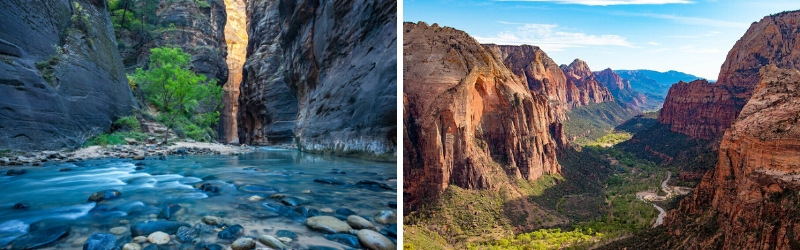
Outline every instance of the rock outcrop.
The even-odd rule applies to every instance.
[[[779,69],[772,64],[760,70],[760,80],[736,121],[725,133],[720,146],[718,162],[715,169],[706,173],[692,196],[682,201],[679,209],[670,213],[665,221],[677,247],[707,249],[712,248],[735,249],[783,249],[796,248],[800,242],[800,216],[800,195],[800,129],[798,117],[800,108],[800,71],[793,69]]]
[[[240,142],[259,145],[296,144],[301,150],[344,155],[377,155],[386,159],[394,159],[396,150],[396,1],[366,1],[362,0],[329,2],[307,1],[272,1],[254,0],[247,2],[249,44],[240,91],[238,121]]]
[[[659,106],[660,102],[650,100],[647,96],[632,89],[629,81],[625,80],[619,75],[609,68],[602,71],[594,73],[596,80],[606,87],[614,98],[616,100],[626,105],[634,107],[640,110],[647,109],[655,109]]]
[[[665,101],[664,107],[659,118],[659,122],[671,125],[671,130],[688,135],[695,138],[705,139],[718,138],[733,122],[749,98],[755,86],[758,82],[758,72],[760,68],[769,64],[774,64],[782,68],[795,68],[800,66],[800,30],[797,21],[800,16],[800,11],[794,11],[768,16],[757,22],[752,24],[748,30],[730,51],[722,67],[716,84],[711,84],[701,81],[694,81],[688,84],[677,84],[672,87]],[[691,107],[690,112],[684,111],[687,107]]]
[[[119,117],[131,114],[134,103],[117,47],[105,1],[74,0],[32,1],[9,0],[0,2],[0,93],[0,149],[28,150],[59,149],[67,147],[78,147],[89,137],[109,130],[112,121]]]
[[[246,59],[246,49],[248,42],[248,37],[246,23],[247,19],[246,10],[246,4],[244,0],[225,0],[226,13],[227,19],[225,26],[225,38],[227,46],[227,55],[226,60],[229,72],[227,81],[223,86],[223,94],[222,98],[223,108],[220,112],[219,141],[227,143],[231,143],[238,144],[239,140],[238,135],[238,129],[236,116],[238,112],[238,104],[239,90],[242,78],[243,65]]]
[[[567,81],[569,95],[568,96],[567,102],[571,107],[586,106],[591,104],[614,101],[614,99],[608,88],[607,88],[598,82],[586,62],[576,58],[570,65],[561,65],[560,67],[563,71],[566,77]]]
[[[561,126],[553,115],[545,96],[529,89],[517,76],[504,65],[501,56],[492,49],[484,47],[466,33],[449,27],[420,23],[404,23],[403,29],[404,115],[404,160],[403,164],[405,204],[411,211],[422,201],[435,198],[449,185],[472,189],[497,189],[504,175],[533,181],[544,174],[560,173],[560,167],[555,156],[559,141],[564,141]]]
[[[198,74],[203,74],[209,79],[216,79],[220,85],[228,81],[228,67],[225,60],[227,52],[224,30],[226,19],[226,8],[223,2],[219,0],[209,0],[196,1],[180,0],[170,1],[162,0],[157,3],[150,1],[138,1],[134,4],[142,8],[156,8],[154,27],[145,37],[139,37],[132,33],[125,30],[118,30],[118,36],[123,48],[122,53],[126,68],[132,70],[138,67],[146,67],[149,61],[149,52],[151,48],[163,46],[173,46],[182,48],[185,53],[191,54],[192,71]],[[135,30],[136,26],[130,28]]]
[[[484,47],[502,58],[502,63],[518,77],[521,82],[527,86],[530,90],[543,95],[547,97],[556,118],[560,121],[566,120],[566,110],[573,105],[568,104],[568,99],[577,99],[576,97],[568,96],[574,94],[568,86],[566,77],[558,64],[553,61],[545,52],[538,47],[534,46],[526,45],[517,46],[513,45],[503,45],[485,44]]]

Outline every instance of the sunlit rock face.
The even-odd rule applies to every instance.
[[[794,249],[800,241],[800,234],[795,233],[800,229],[800,198],[797,193],[800,189],[800,130],[798,116],[800,109],[800,72],[796,69],[779,69],[773,64],[760,69],[760,81],[753,90],[752,95],[731,127],[724,132],[719,151],[719,160],[714,170],[707,172],[693,194],[682,201],[680,207],[669,214],[665,223],[678,248],[699,249]]]
[[[238,110],[238,105],[239,87],[242,80],[242,68],[246,58],[246,50],[248,39],[246,23],[247,20],[245,0],[225,0],[227,19],[225,27],[225,38],[227,46],[227,55],[226,60],[229,72],[227,81],[223,87],[223,109],[220,113],[220,122],[219,141],[227,143],[239,143],[236,117]]]
[[[791,11],[765,17],[758,22],[754,22],[742,37],[729,52],[725,61],[720,70],[717,83],[712,84],[702,81],[694,81],[687,84],[677,84],[672,87],[665,100],[662,111],[659,116],[659,122],[663,124],[669,124],[672,131],[685,134],[695,138],[707,139],[718,138],[729,128],[751,96],[755,87],[759,80],[759,72],[760,68],[769,64],[774,64],[781,68],[797,68],[800,64],[800,11]]]
[[[247,2],[249,44],[240,89],[238,117],[239,137],[241,143],[263,145],[292,144],[305,151],[391,159],[396,156],[396,76],[397,43],[396,22],[397,2],[388,0],[374,1],[361,0],[349,1],[253,1]]]
[[[426,201],[437,198],[448,186],[453,185],[468,189],[491,189],[498,190],[511,179],[535,180],[546,174],[560,173],[561,168],[556,159],[559,142],[563,142],[563,131],[544,93],[533,91],[503,64],[501,53],[491,47],[484,47],[462,30],[421,23],[403,23],[403,79],[404,83],[403,116],[403,144],[404,206],[411,210],[417,209]]]
[[[132,113],[134,102],[125,74],[105,1],[73,0],[25,1],[19,0],[0,0],[0,149],[28,150],[57,149],[80,146],[87,138],[109,130],[113,120]],[[73,9],[77,12],[76,3],[84,11],[78,14],[85,17],[85,21],[72,22],[71,18]]]

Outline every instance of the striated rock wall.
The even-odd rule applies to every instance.
[[[792,11],[765,17],[758,22],[752,24],[748,30],[729,52],[721,70],[716,84],[710,84],[699,81],[693,81],[689,86],[677,84],[672,87],[665,101],[664,108],[658,120],[663,124],[670,124],[673,131],[683,133],[696,138],[706,139],[718,137],[730,126],[751,95],[754,87],[758,82],[758,72],[761,67],[772,64],[785,68],[794,68],[800,66],[800,28],[800,11]],[[685,106],[692,106],[691,112],[684,112]],[[688,94],[690,96],[674,96]]]
[[[718,162],[715,169],[706,173],[693,195],[682,201],[679,209],[670,213],[664,222],[677,245],[684,248],[765,249],[788,249],[800,246],[800,216],[800,195],[800,128],[799,124],[800,102],[800,72],[795,69],[779,69],[772,64],[760,70],[760,80],[736,121],[725,133],[720,146]]]
[[[567,86],[567,79],[560,67],[543,51],[539,47],[527,45],[516,46],[514,45],[501,45],[487,44],[483,47],[502,57],[502,63],[518,77],[520,81],[524,84],[532,91],[546,96],[556,118],[560,121],[566,120],[566,110],[572,106],[568,104],[568,94],[572,94]],[[577,99],[574,96],[569,99]]]
[[[246,48],[248,43],[246,5],[245,0],[225,0],[226,13],[227,19],[225,26],[225,37],[227,48],[227,55],[226,60],[229,72],[227,81],[223,87],[223,94],[222,99],[223,107],[220,113],[220,122],[219,141],[227,143],[233,143],[238,144],[239,140],[238,135],[238,128],[236,116],[238,112],[238,105],[239,89],[242,78],[243,65],[246,58]]]
[[[567,82],[567,102],[570,107],[586,106],[591,104],[614,101],[614,99],[608,88],[599,83],[586,63],[580,59],[576,59],[569,65],[561,65],[560,67],[566,76]]]
[[[10,0],[0,2],[0,83],[0,149],[27,150],[48,150],[78,147],[89,137],[109,130],[112,121],[121,116],[130,115],[134,106],[133,98],[124,73],[124,68],[118,53],[110,19],[104,1],[73,0],[47,1],[26,1]],[[81,9],[75,8],[73,3],[80,5]],[[71,20],[74,13],[76,21]]]
[[[404,160],[403,164],[405,203],[412,210],[422,202],[437,197],[449,184],[470,189],[487,189],[498,188],[504,175],[533,181],[544,174],[560,173],[560,166],[556,160],[557,141],[563,141],[563,131],[549,107],[547,97],[531,91],[503,63],[501,56],[492,49],[482,46],[465,32],[446,27],[421,23],[404,23],[404,41],[403,45],[404,75]]]
[[[344,155],[363,155],[393,160],[396,149],[396,1],[364,1],[360,0],[329,2],[307,1],[247,1],[249,43],[240,92],[238,121],[240,142],[259,145],[296,144],[301,150]]]

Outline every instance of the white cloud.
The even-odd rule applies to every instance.
[[[544,51],[560,51],[566,48],[593,46],[618,46],[634,48],[634,46],[624,37],[617,35],[595,35],[576,32],[569,32],[555,24],[525,24],[519,23],[499,22],[508,25],[516,26],[514,30],[510,31],[503,31],[492,37],[488,37],[474,36],[480,43],[491,43],[511,45],[516,45],[527,44],[541,47]]]
[[[657,46],[661,45],[661,43],[653,41],[649,41],[648,43],[647,41],[647,44],[653,46]]]
[[[499,1],[509,1],[532,2],[553,2],[561,4],[573,4],[593,6],[625,5],[651,5],[674,4],[689,4],[694,2],[687,0],[496,0]]]

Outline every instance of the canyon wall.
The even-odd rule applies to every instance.
[[[246,51],[248,43],[246,5],[245,0],[225,0],[225,5],[227,17],[224,30],[227,47],[227,53],[226,62],[228,66],[228,78],[223,87],[223,94],[222,99],[223,107],[220,113],[220,124],[218,133],[220,142],[238,144],[239,140],[238,135],[238,128],[236,116],[238,112],[238,105],[239,89],[242,79],[243,65],[246,59]]]
[[[404,119],[404,160],[403,164],[405,204],[411,211],[424,201],[436,198],[449,184],[469,189],[494,189],[509,183],[501,183],[505,176],[534,180],[545,174],[560,173],[560,167],[556,158],[557,150],[564,137],[561,125],[553,115],[546,96],[530,90],[517,76],[504,65],[501,55],[490,47],[484,47],[466,33],[449,27],[419,23],[403,23]]]
[[[587,106],[591,104],[614,101],[614,99],[608,88],[607,88],[598,82],[586,62],[576,58],[573,62],[568,65],[561,65],[560,67],[566,76],[569,95],[568,96],[567,103],[572,107]]]
[[[124,68],[120,58],[105,1],[74,0],[32,1],[9,0],[0,2],[0,93],[0,149],[34,150],[70,148],[78,147],[89,137],[109,130],[112,121],[119,117],[131,114],[135,104],[125,76]]]
[[[619,75],[609,68],[594,73],[595,79],[608,89],[616,101],[640,110],[659,109],[661,102],[649,99],[646,95],[634,90],[631,86],[629,81],[624,79]]]
[[[800,66],[800,31],[798,21],[800,17],[800,12],[794,11],[768,16],[758,22],[753,23],[741,39],[737,41],[728,54],[719,74],[718,81],[715,85],[702,81],[694,81],[687,84],[675,84],[669,91],[659,118],[659,123],[672,125],[670,130],[688,135],[695,138],[706,139],[717,138],[729,127],[748,100],[758,80],[758,73],[760,68],[769,64],[773,64],[783,68],[795,68]]]
[[[238,117],[239,137],[241,143],[260,145],[294,144],[304,151],[371,157],[389,160],[394,159],[396,152],[396,45],[396,1],[366,1],[362,0],[329,2],[291,0],[275,1],[252,0],[247,2],[249,44],[240,89]]]
[[[787,249],[800,247],[800,194],[800,128],[799,124],[800,102],[800,72],[795,69],[779,69],[773,64],[761,69],[759,81],[735,122],[724,134],[719,151],[719,159],[714,170],[706,173],[693,195],[682,201],[680,207],[670,213],[664,222],[675,242],[676,247],[707,249],[717,248],[732,249]]]

